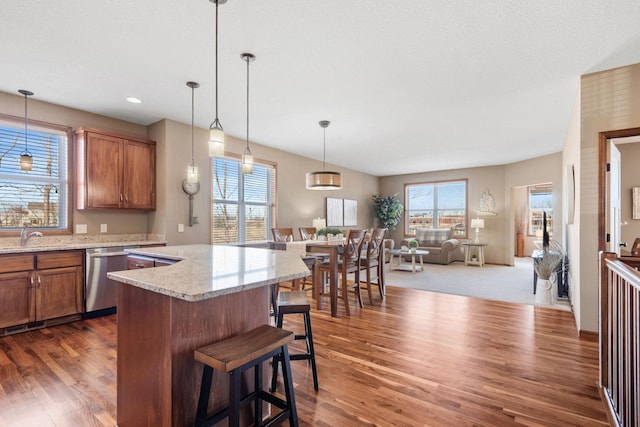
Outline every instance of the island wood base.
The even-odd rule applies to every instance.
[[[197,302],[190,302],[120,283],[118,287],[117,406],[117,427],[164,426],[182,427],[194,423],[203,366],[194,360],[194,350],[204,345],[225,339],[269,322],[269,285]],[[228,405],[228,376],[214,374],[209,406],[211,410]],[[244,384],[253,384],[250,380]]]

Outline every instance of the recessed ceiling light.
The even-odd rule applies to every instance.
[[[135,104],[139,104],[143,102],[139,99],[135,97],[127,97],[126,100],[131,103]]]

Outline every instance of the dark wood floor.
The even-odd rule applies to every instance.
[[[597,389],[597,343],[578,338],[572,315],[563,311],[399,288],[389,287],[384,303],[353,310],[351,318],[331,318],[326,310],[312,313],[319,374],[320,392],[314,392],[310,369],[304,361],[292,362],[299,418],[302,426],[596,426],[609,425]],[[115,426],[116,315],[0,338],[0,426]],[[302,320],[291,316],[285,319],[285,327],[299,328]]]

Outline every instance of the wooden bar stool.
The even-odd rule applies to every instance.
[[[295,340],[305,340],[306,344],[306,352],[299,354],[292,354],[289,356],[290,360],[308,360],[311,365],[314,385],[314,389],[318,391],[318,383],[311,325],[310,312],[310,303],[305,291],[284,291],[278,293],[276,324],[278,328],[282,328],[283,322],[283,318],[285,314],[303,314],[305,331],[304,335],[298,334],[294,336]],[[273,358],[273,370],[271,386],[271,393],[276,390],[278,366],[283,360],[281,355],[278,355]]]
[[[254,426],[269,426],[279,423],[288,417],[291,427],[298,427],[298,422],[287,345],[295,338],[292,332],[268,325],[262,325],[248,332],[195,350],[194,359],[203,363],[204,367],[195,423],[196,427],[213,425],[227,417],[229,418],[229,426],[239,427],[240,417],[240,408],[254,401]],[[208,405],[213,369],[230,374],[229,406],[207,417]],[[283,363],[283,375],[286,401],[263,390],[262,363],[277,356]],[[242,371],[255,367],[255,380],[254,391],[241,398]],[[262,399],[278,408],[282,411],[263,422],[262,417]]]

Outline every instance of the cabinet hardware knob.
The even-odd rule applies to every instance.
[[[40,288],[41,284],[41,278],[42,277],[38,276],[38,288]]]
[[[135,266],[137,268],[144,268],[144,264],[138,263],[136,263]]]

